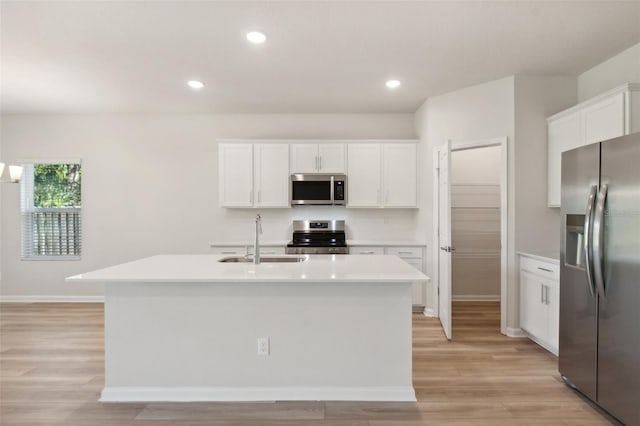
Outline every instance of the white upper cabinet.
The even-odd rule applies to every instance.
[[[289,155],[288,144],[264,144],[222,143],[219,146],[219,206],[224,207],[236,208],[249,207],[289,207]]]
[[[548,123],[548,148],[547,152],[548,156],[548,176],[547,180],[548,200],[548,205],[552,207],[560,205],[561,159],[561,153],[579,146],[581,139],[581,130],[580,114],[576,112],[559,119]]]
[[[417,207],[417,161],[416,144],[383,144],[383,173],[384,191],[382,203],[386,207]]]
[[[583,131],[583,138],[584,144],[589,144],[621,136],[625,134],[625,112],[624,93],[617,93],[583,109],[582,112],[581,122]]]
[[[348,207],[417,207],[417,172],[416,143],[386,143],[384,144],[348,144]]]
[[[380,199],[382,187],[381,164],[381,144],[348,144],[348,158],[347,177],[348,181],[347,202],[347,207],[378,207],[380,204]]]
[[[291,173],[345,173],[345,144],[341,143],[324,143],[318,144],[302,143],[300,144],[291,144]]]
[[[257,207],[289,207],[290,203],[289,190],[289,150],[288,144],[254,144],[254,184],[255,196],[254,205]]]
[[[599,96],[581,103],[569,109],[559,113],[547,119],[548,131],[548,182],[548,207],[559,207],[561,200],[561,156],[562,152],[582,146],[635,132],[640,130],[640,84],[626,84]]]
[[[219,162],[219,205],[222,207],[253,207],[253,148],[252,144],[219,144],[218,156]]]

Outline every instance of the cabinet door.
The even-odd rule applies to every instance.
[[[318,147],[319,167],[319,171],[323,173],[345,173],[345,144],[319,144]]]
[[[557,355],[559,346],[559,283],[556,281],[552,281],[548,280],[546,284],[547,288],[546,306],[548,322],[547,325],[547,335],[548,345],[552,352]]]
[[[384,247],[359,246],[351,247],[349,247],[349,254],[358,255],[384,255]]]
[[[424,301],[424,282],[414,282],[412,288],[412,305],[420,305],[424,306],[425,302]],[[403,258],[404,261],[415,268],[422,272],[422,259],[409,259]]]
[[[417,207],[417,166],[416,144],[383,144],[383,185],[384,193],[382,199],[382,204],[386,207]]]
[[[624,93],[620,92],[584,109],[581,117],[583,132],[584,145],[602,141],[624,135],[625,124],[624,113]]]
[[[253,169],[252,144],[219,144],[218,148],[219,170],[219,205],[222,207],[251,207],[253,204]]]
[[[578,111],[553,121],[548,122],[548,147],[547,152],[548,156],[547,171],[548,207],[560,207],[561,173],[561,153],[567,150],[575,148],[581,145],[582,136],[581,138],[580,114]]]
[[[348,144],[347,174],[348,178],[348,207],[376,207],[380,206],[381,186],[381,148],[379,144]]]
[[[289,190],[289,144],[254,144],[254,160],[255,168],[254,170],[255,206],[260,207],[290,207]]]
[[[546,310],[544,304],[544,296],[543,279],[524,271],[520,271],[520,278],[521,301],[520,324],[521,328],[540,340],[547,332],[547,321],[545,317]]]
[[[291,144],[290,148],[291,156],[291,173],[314,173],[318,172],[318,144]]]

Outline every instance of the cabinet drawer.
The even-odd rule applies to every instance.
[[[211,254],[230,255],[245,255],[245,246],[215,246],[211,248]]]
[[[387,254],[391,255],[395,255],[404,258],[423,258],[423,251],[421,247],[387,247]]]
[[[265,247],[260,247],[260,254],[263,255],[281,255],[285,254],[285,248],[281,246],[263,246]],[[253,254],[253,246],[249,247],[249,254]]]
[[[522,256],[520,258],[520,269],[539,276],[553,280],[559,280],[559,265],[554,264],[531,258]]]
[[[351,246],[350,248],[349,246],[349,254],[362,255],[383,255],[384,253],[384,248],[382,247],[363,246],[359,247],[355,247]]]

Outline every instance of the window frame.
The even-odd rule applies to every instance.
[[[19,162],[24,168],[24,172],[20,182],[20,252],[21,260],[26,261],[78,261],[82,259],[83,245],[83,214],[82,204],[78,207],[55,208],[35,207],[33,195],[34,191],[34,166],[41,164],[51,165],[64,164],[79,164],[82,174],[83,164],[81,159],[76,158],[72,159],[54,159],[20,160]],[[25,235],[26,225],[24,216],[30,214],[39,212],[44,213],[48,212],[63,213],[75,213],[79,212],[79,254],[41,255],[35,254],[33,240],[29,248],[30,252],[26,251],[25,243],[26,239]],[[84,197],[82,188],[82,180],[81,179],[80,192],[81,201]],[[28,189],[24,188],[29,185]]]

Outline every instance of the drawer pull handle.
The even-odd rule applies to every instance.
[[[362,252],[360,253],[362,254],[374,254],[374,251],[364,251]]]
[[[236,254],[236,252],[234,251],[221,251],[221,254]]]
[[[553,271],[553,270],[545,268],[539,267],[538,268],[538,269],[544,271],[552,273]]]
[[[409,251],[400,251],[397,253],[401,254],[405,254],[409,255],[413,253]]]

